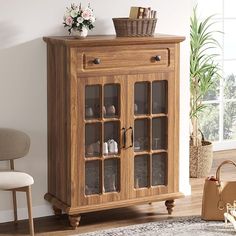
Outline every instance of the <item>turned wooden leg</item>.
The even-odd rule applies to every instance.
[[[62,214],[62,210],[55,206],[51,207],[53,208],[54,214],[56,217],[60,217]]]
[[[72,229],[76,229],[79,225],[81,217],[78,213],[77,215],[69,215],[69,217],[70,225],[74,228]]]
[[[167,209],[169,215],[171,215],[173,211],[174,205],[175,207],[174,200],[167,200],[166,202],[165,200],[165,205]]]

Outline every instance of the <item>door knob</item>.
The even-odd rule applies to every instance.
[[[99,58],[95,58],[93,61],[94,64],[100,64],[101,63],[101,59]]]
[[[161,61],[161,56],[159,55],[157,55],[154,57],[155,61]]]

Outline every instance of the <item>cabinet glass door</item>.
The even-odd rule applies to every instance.
[[[138,190],[141,189],[149,189],[158,186],[166,186],[168,183],[168,131],[168,94],[167,81],[163,80],[158,80],[156,81],[151,80],[147,81],[134,82],[134,102],[133,106],[134,122],[134,141],[133,145],[134,157],[134,189]]]
[[[85,85],[85,105],[84,109],[85,135],[84,162],[85,160],[85,183],[84,190],[85,196],[98,197],[100,198],[107,193],[118,193],[120,190],[120,156],[121,152],[120,148],[121,124],[121,112],[120,108],[121,86],[119,83],[101,83],[96,85]]]

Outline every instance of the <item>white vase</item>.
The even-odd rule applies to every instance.
[[[78,29],[73,29],[73,36],[77,37],[78,38],[83,38],[87,37],[88,33],[88,29],[85,27],[83,27],[81,31],[77,30]]]

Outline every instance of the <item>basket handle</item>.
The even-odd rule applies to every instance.
[[[230,160],[226,160],[222,162],[218,167],[216,173],[216,178],[219,183],[220,183],[220,171],[222,166],[226,164],[231,164],[235,166],[236,168],[236,163]]]

